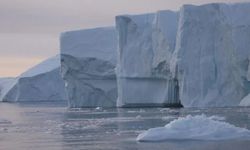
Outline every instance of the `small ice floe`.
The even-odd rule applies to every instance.
[[[140,109],[139,112],[142,113],[146,112],[146,110],[142,109]]]
[[[170,111],[172,109],[168,108],[162,108],[161,107],[160,112]]]
[[[129,113],[136,113],[138,111],[131,110],[126,111]]]
[[[98,110],[102,110],[102,107],[97,107],[94,109]]]
[[[167,121],[177,118],[173,116],[165,116],[163,117],[162,118],[163,121]]]
[[[143,118],[140,116],[142,115],[138,115],[134,118],[139,119]]]
[[[0,133],[3,132],[8,132],[8,129],[6,128],[0,128]]]
[[[217,117],[208,117],[205,115],[200,115],[194,116],[188,115],[187,117],[175,119],[164,127],[153,128],[146,131],[138,135],[137,140],[137,141],[146,142],[166,141],[167,140],[220,140],[241,139],[250,139],[250,131],[244,128],[240,128],[228,123],[216,120],[214,119]]]
[[[11,124],[12,122],[8,120],[4,119],[0,119],[0,124]]]
[[[175,109],[169,109],[168,112],[171,113],[179,113],[179,110]]]
[[[226,119],[226,118],[221,116],[213,115],[214,116],[210,116],[209,119],[220,121],[225,121]]]

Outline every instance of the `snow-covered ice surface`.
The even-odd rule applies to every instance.
[[[62,75],[65,82],[66,88],[68,94],[69,102],[70,107],[116,107],[117,91],[117,87],[115,71],[117,49],[116,42],[115,29],[112,27],[105,27],[103,28],[89,29],[83,30],[71,31],[62,33],[60,42],[61,44],[61,61]]]
[[[185,5],[181,8],[180,13],[179,25],[177,34],[176,49],[174,53],[173,62],[177,61],[179,70],[180,96],[183,105],[187,107],[207,107],[238,106],[242,98],[243,98],[250,93],[249,67],[250,45],[250,3],[226,4],[215,4],[217,3],[199,6]]]
[[[250,140],[250,130],[248,130],[244,128],[235,127],[235,126],[225,122],[217,121],[218,117],[210,116],[212,117],[207,117],[205,114],[201,115],[193,116],[189,115],[183,118],[179,118],[171,122],[163,127],[153,128],[146,131],[138,135],[137,139],[138,141],[151,142],[169,140],[234,140],[246,139]]]
[[[154,108],[106,109],[108,108],[76,109],[67,109],[67,106],[56,103],[23,103],[19,104],[11,103],[0,103],[0,149],[7,150],[57,150],[73,150],[77,149],[86,150],[142,150],[201,150],[213,150],[217,149],[236,150],[249,150],[250,144],[248,139],[213,141],[185,140],[175,140],[160,142],[136,142],[137,135],[148,129],[163,126],[180,117],[185,117],[189,115],[194,116],[204,114],[207,116],[213,116],[212,119],[222,120],[238,127],[250,129],[250,108],[222,108],[200,109],[190,109],[186,108],[180,109]]]
[[[3,95],[1,93],[2,100],[6,102],[13,102],[34,101],[32,100],[41,101],[66,101],[66,97],[64,83],[60,74],[60,56],[58,55],[53,57],[52,57],[36,65],[30,69],[29,69],[11,82],[7,82],[10,84],[5,89]]]

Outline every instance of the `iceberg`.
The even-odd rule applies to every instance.
[[[203,107],[246,106],[250,105],[249,99],[250,87],[250,3],[225,4],[219,3],[197,6],[185,5],[177,12],[165,10],[147,14],[137,15],[122,15],[116,17],[116,27],[107,27],[65,32],[61,34],[60,45],[60,55],[47,60],[24,73],[15,79],[0,81],[0,101],[23,101],[64,100],[68,99],[70,107],[119,107],[168,106]]]
[[[115,107],[117,98],[117,84],[116,79],[115,70],[117,55],[117,50],[116,43],[117,43],[115,31],[114,27],[102,27],[104,28],[99,28],[82,30],[65,32],[61,34],[60,44],[61,54],[61,72],[63,79],[65,83],[66,89],[68,95],[69,107]]]
[[[182,104],[186,107],[213,107],[234,106],[238,106],[242,98],[243,98],[250,93],[249,59],[250,53],[250,3],[226,4],[217,4],[219,3],[197,6],[189,5],[185,5],[181,8],[177,35],[176,48],[172,58],[171,69],[178,65],[178,78],[180,86],[180,97]]]
[[[174,96],[175,82],[174,78],[175,74],[170,72],[170,63],[175,46],[175,42],[178,22],[178,13],[170,11],[160,11],[156,13],[137,15],[124,15],[116,17],[116,27],[118,34],[118,54],[117,71],[118,95],[117,106],[120,107],[153,106],[166,106],[179,104]]]
[[[2,101],[4,96],[7,95],[5,94],[9,92],[8,91],[14,86],[12,85],[16,83],[16,78],[0,78],[0,101]]]
[[[250,132],[249,130],[244,128],[240,128],[228,123],[212,119],[218,117],[208,117],[204,115],[200,115],[194,116],[188,115],[188,116],[174,120],[168,124],[164,127],[153,128],[146,131],[138,135],[137,140],[137,141],[144,142],[153,142],[171,140],[212,140],[216,141],[221,140],[225,140],[246,139],[250,139]]]
[[[23,73],[18,77],[15,80],[11,79],[8,83],[5,91],[2,95],[1,93],[2,101],[8,102],[12,102],[35,101],[66,101],[66,99],[64,83],[60,75],[60,58],[58,54],[57,56],[50,58],[35,66]]]

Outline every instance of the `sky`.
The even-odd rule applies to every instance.
[[[136,14],[152,12],[159,10],[164,10],[168,9],[173,10],[177,10],[184,4],[193,4],[198,5],[215,2],[224,2],[228,3],[237,2],[250,2],[250,0],[0,0],[0,77],[13,77],[17,76],[31,67],[45,59],[59,53],[59,37],[61,32],[80,29],[114,25],[114,18],[116,15],[127,14]]]

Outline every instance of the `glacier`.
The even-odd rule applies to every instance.
[[[115,72],[115,69],[117,57],[117,50],[116,43],[117,43],[115,31],[114,27],[102,27],[104,28],[87,29],[83,30],[71,31],[65,32],[61,34],[60,42],[61,58],[61,72],[63,79],[65,83],[69,103],[69,107],[73,108],[76,107],[115,107],[117,98],[117,84]]]
[[[1,95],[1,100],[5,102],[12,102],[43,101],[66,101],[66,99],[64,83],[61,76],[60,75],[60,59],[59,55],[52,57],[29,69],[16,78],[10,80],[5,82],[6,83],[3,87],[4,91]]]
[[[177,36],[176,47],[172,61],[172,69],[178,64],[178,77],[180,85],[180,97],[182,104],[186,107],[212,107],[233,106],[237,106],[240,102],[250,91],[249,69],[250,43],[250,3],[224,4],[217,4],[208,4],[199,6],[185,5],[181,8]]]
[[[212,141],[227,140],[242,139],[247,140],[245,139],[250,139],[250,132],[248,129],[237,127],[233,125],[226,122],[216,120],[213,118],[218,118],[213,116],[209,117],[205,115],[201,115],[193,116],[189,115],[185,117],[181,117],[172,121],[164,127],[159,127],[150,129],[138,135],[137,140],[137,141],[144,142],[153,142],[171,140],[203,140],[203,141],[207,140]]]
[[[173,93],[175,82],[174,78],[175,74],[170,72],[170,61],[175,47],[175,43],[178,21],[178,12],[168,11],[160,11],[156,13],[137,15],[122,15],[116,17],[116,27],[118,34],[118,51],[117,70],[118,95],[117,106],[120,107],[153,106],[169,106],[177,104]]]

